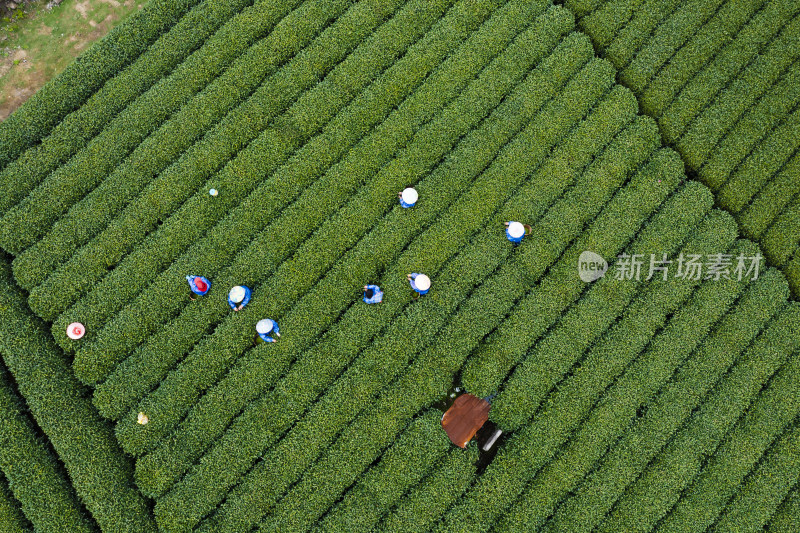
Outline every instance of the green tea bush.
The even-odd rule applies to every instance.
[[[0,362],[0,469],[8,480],[16,499],[20,502],[25,515],[38,531],[65,531],[90,532],[96,530],[90,520],[84,516],[75,493],[56,458],[34,432],[33,424],[25,413],[26,406],[13,390],[3,365]]]
[[[796,418],[791,429],[786,431],[750,474],[728,505],[720,519],[708,530],[715,533],[727,531],[761,532],[771,515],[797,481],[800,470],[800,432]]]
[[[296,58],[287,71],[292,83],[284,87],[270,86],[275,92],[269,109],[279,109],[301,94],[300,99],[230,163],[199,190],[186,183],[179,185],[187,193],[193,191],[194,195],[167,218],[164,223],[98,284],[93,285],[107,270],[101,255],[84,264],[85,255],[92,253],[94,246],[85,247],[45,283],[50,287],[34,290],[30,299],[32,308],[38,309],[43,300],[48,312],[57,312],[76,299],[86,289],[93,288],[69,313],[79,315],[87,326],[101,324],[151,281],[153,272],[159,272],[251,193],[263,178],[274,170],[364,88],[372,78],[388,67],[425,27],[421,22],[428,11],[417,12],[410,8],[403,9],[398,16],[385,23],[383,29],[363,43],[322,82],[303,95],[304,90],[316,82],[321,69],[332,66],[371,32],[400,1],[384,5],[379,10],[368,4],[358,4],[325,32],[330,65],[313,55]],[[130,239],[111,241],[117,229],[100,234],[100,247],[124,252],[137,244]],[[117,228],[125,230],[147,218],[129,207],[130,217],[124,215]],[[68,292],[59,286],[59,279],[72,279],[76,269],[88,271]],[[224,192],[221,196],[210,200],[208,190],[213,186]],[[409,24],[416,32],[403,35],[403,24]],[[194,177],[202,177],[204,173],[195,168]],[[83,375],[81,370],[77,375],[90,381],[94,379]],[[152,207],[146,211],[155,217]]]
[[[268,511],[276,498],[310,465],[326,441],[332,438],[343,425],[348,435],[335,444],[337,456],[332,456],[320,471],[330,470],[330,464],[347,464],[350,477],[369,464],[371,457],[390,442],[403,420],[439,396],[452,383],[452,374],[483,335],[478,332],[497,323],[513,304],[515,292],[523,291],[532,280],[520,276],[518,272],[535,270],[518,264],[501,269],[480,299],[473,301],[463,319],[458,319],[456,328],[437,334],[434,354],[423,353],[419,358],[420,364],[405,373],[375,405],[379,412],[362,415],[356,422],[347,423],[361,408],[359,404],[374,396],[377,388],[390,380],[390,376],[399,372],[424,340],[449,314],[441,309],[453,309],[479,282],[474,277],[497,269],[509,252],[508,243],[497,233],[481,231],[470,246],[466,248],[437,275],[437,295],[416,303],[412,310],[393,322],[389,328],[356,362],[351,364],[345,374],[276,447],[265,461],[260,462],[242,481],[218,512],[205,526],[206,530],[246,526]],[[333,480],[313,494],[309,493],[314,475],[310,474],[292,492],[293,505],[303,505],[302,520],[311,521],[334,500],[348,478]],[[543,193],[543,185],[551,176],[544,176],[526,185],[514,206],[524,206]],[[364,445],[354,446],[354,438],[376,424],[383,429],[364,451]],[[267,518],[264,527],[279,527],[291,518],[284,514]],[[192,472],[175,487],[179,490],[196,486],[198,478]],[[586,180],[606,174],[607,167],[599,163]],[[534,120],[531,130],[546,128],[549,121]],[[539,275],[551,258],[532,254],[543,263]],[[493,217],[495,227],[512,211]],[[264,413],[257,402],[248,416]],[[254,437],[251,431],[236,439],[248,438],[248,448]],[[388,277],[386,283],[398,283],[399,273]],[[218,455],[225,447],[216,445],[209,454]],[[248,494],[260,494],[258,503],[250,501]],[[232,425],[246,427],[247,422],[240,419]],[[280,470],[272,468],[276,460],[284,465]],[[465,338],[469,340],[467,349],[459,349]],[[352,457],[353,449],[363,451],[363,455]],[[284,397],[293,397],[300,392],[291,390]],[[459,204],[465,209],[475,209],[467,204]],[[235,436],[229,431],[223,441]],[[617,141],[618,149],[628,143]],[[417,261],[431,254],[426,251]],[[490,303],[499,309],[487,309]],[[280,459],[292,457],[291,463]],[[211,464],[207,453],[205,464]],[[571,102],[579,101],[574,98],[565,98]],[[175,490],[165,498],[174,497]],[[544,197],[545,206],[551,202]],[[427,245],[424,250],[436,249]],[[561,215],[551,213],[553,219]],[[549,109],[561,109],[556,105]]]
[[[169,75],[161,80],[113,119],[106,127],[66,164],[59,167],[23,200],[6,212],[0,222],[0,243],[7,251],[16,254],[36,242],[67,209],[86,195],[119,164],[155,129],[228,68],[235,58],[244,52],[255,41],[271,30],[273,26],[282,17],[281,3],[261,1],[249,7],[231,19]],[[298,0],[284,0],[290,4]]]
[[[628,65],[620,69],[619,76],[620,83],[639,95],[665,63],[673,57],[676,51],[682,47],[690,37],[694,35],[716,11],[722,0],[698,0],[690,2],[684,2],[657,27],[644,46],[636,52],[635,56]]]
[[[788,281],[793,294],[796,295],[800,294],[800,250],[796,251],[794,256],[784,269]]]
[[[435,522],[467,489],[475,477],[479,455],[477,446],[471,445],[465,450],[451,448],[441,462],[433,467],[432,472],[408,492],[383,519],[376,528],[380,531],[396,533],[423,533],[428,531]]]
[[[736,170],[717,194],[718,202],[722,207],[735,213],[740,211],[763,185],[783,168],[786,163],[795,153],[800,143],[796,135],[800,130],[800,109],[798,109],[768,135],[751,153],[745,161]]]
[[[796,3],[779,0],[772,0],[751,19],[729,44],[720,50],[711,62],[689,81],[664,111],[658,119],[664,140],[669,144],[678,143],[685,132],[691,126],[698,115],[702,115],[708,105],[716,99],[719,92],[761,51],[765,44],[770,42],[792,18],[800,7]],[[696,161],[692,163],[691,168],[696,168]]]
[[[791,203],[765,233],[761,241],[765,254],[772,263],[779,266],[784,266],[800,248],[800,196]]]
[[[541,527],[548,516],[553,513],[558,503],[574,489],[636,419],[638,408],[659,390],[670,377],[696,349],[701,342],[711,343],[709,332],[730,307],[746,284],[735,279],[708,280],[701,284],[688,301],[669,318],[664,328],[651,339],[646,349],[634,359],[613,384],[606,390],[598,403],[554,459],[533,476],[521,499],[506,512],[500,522],[503,528],[509,530],[530,531]],[[740,241],[730,252],[736,255],[740,253],[753,254],[758,249],[752,242]],[[673,280],[651,282],[653,292],[658,292],[659,287],[684,282]]]
[[[405,493],[418,484],[428,471],[448,452],[452,445],[441,425],[441,411],[433,410],[416,417],[392,445],[382,455],[378,463],[363,474],[338,503],[330,508],[324,518],[313,528],[318,531],[330,531],[367,532],[372,531],[382,515],[399,502]],[[474,444],[469,448],[475,448]]]
[[[602,51],[606,49],[620,29],[624,27],[634,14],[639,2],[635,0],[610,0],[590,12],[580,20],[579,27],[590,36],[598,52],[602,56]]]
[[[24,533],[33,531],[32,525],[25,517],[21,509],[21,505],[14,497],[2,472],[0,472],[0,521],[8,533]]]
[[[304,192],[299,203],[284,214],[251,242],[241,242],[237,240],[233,244],[249,245],[236,259],[233,265],[222,271],[218,277],[223,286],[227,283],[236,284],[243,274],[248,284],[256,284],[269,277],[273,270],[265,268],[265,253],[275,258],[270,263],[276,266],[302,243],[302,239],[313,230],[313,225],[325,221],[325,214],[336,205],[326,205],[324,210],[319,206],[320,198],[331,200],[335,192],[346,184],[367,180],[371,170],[377,171],[391,155],[390,149],[376,154],[374,142],[366,142],[359,145],[345,161],[349,164],[336,166],[310,189]],[[191,315],[203,314],[201,324],[216,323],[227,313],[227,304],[220,302],[209,302],[206,308],[183,314],[171,324],[169,329],[148,340],[144,347],[136,352],[132,362],[127,362],[109,379],[113,392],[105,397],[117,405],[111,412],[98,395],[97,401],[103,412],[115,418],[121,416],[120,408],[140,398],[133,395],[142,390],[146,392],[162,379],[166,371],[182,353],[176,350],[182,346],[187,352],[204,332],[205,328],[197,329],[197,319]],[[332,134],[329,139],[322,136],[317,138],[326,140],[320,145],[318,154],[315,145],[310,153],[300,152],[297,160],[293,161],[279,175],[284,176],[311,171],[308,162],[325,161],[323,154],[328,151],[338,153],[330,146],[338,144],[348,148],[341,135]],[[460,11],[465,5],[459,4],[458,8],[444,19],[441,27],[436,29],[431,38],[435,39],[443,32],[457,40],[479,25],[482,19],[477,12],[475,18],[470,19],[460,15]],[[377,107],[375,115],[370,114],[370,124],[379,119],[396,100],[390,99],[369,98],[366,102],[370,107],[357,106],[346,115],[347,120],[343,125],[345,131],[353,130],[357,136],[360,129],[349,125],[364,120],[363,112]],[[125,310],[106,327],[113,331],[129,331],[135,343],[152,330],[156,324],[135,320],[136,315]],[[412,119],[405,112],[411,112],[415,103],[426,102],[432,105],[437,101],[427,98],[435,87],[426,83],[413,94],[407,105],[402,107],[403,112],[391,118],[386,129],[379,129],[374,140],[390,142],[390,127],[397,124],[394,119]],[[169,295],[184,302],[185,286],[176,284],[175,279],[181,272],[170,267],[159,286],[166,285],[163,290],[168,298],[161,300],[158,291],[135,303],[146,306],[147,299],[155,298],[164,307],[171,306]],[[417,53],[412,53],[409,64],[402,60],[397,65],[401,70],[392,73],[410,80],[418,79],[424,75],[426,67],[431,68],[429,55],[424,62]],[[107,337],[102,331],[98,343],[100,352],[119,353],[126,348],[117,346],[113,336]],[[386,92],[394,94],[397,87],[396,77],[392,75],[377,85],[375,94],[382,95]],[[212,257],[232,255],[232,250],[226,255],[230,232],[220,230],[210,244],[225,244],[226,248]],[[452,74],[455,70],[468,77],[476,66],[468,68],[458,62],[452,62],[445,70]],[[170,351],[161,348],[150,350],[151,346],[162,344],[165,336],[176,334],[183,344],[169,339]],[[295,227],[299,233],[295,239],[290,240],[286,238],[287,227]],[[282,235],[286,244],[284,249],[277,249],[273,243]],[[249,209],[258,228],[260,209]],[[307,213],[315,206],[320,216],[316,218],[310,218]],[[219,263],[201,263],[203,272],[208,267],[216,268]],[[156,320],[165,321],[171,316],[158,314]],[[450,25],[454,20],[458,24],[466,24],[459,29]],[[107,388],[104,384],[97,392],[102,396]],[[406,68],[412,69],[416,76],[404,72]],[[438,47],[422,46],[428,52]],[[246,238],[249,233],[239,226],[243,234]],[[247,220],[241,215],[232,220]],[[402,138],[395,138],[393,142],[404,142]],[[488,17],[489,10],[479,12]],[[264,203],[260,195],[255,202]],[[439,98],[447,98],[447,94],[441,93]],[[442,72],[432,80],[441,79]],[[421,44],[431,44],[426,38]],[[454,81],[467,79],[450,77]],[[342,198],[346,198],[346,193],[341,191]],[[383,206],[384,202],[378,201],[378,205]],[[466,59],[460,52],[459,58]]]
[[[102,39],[65,68],[62,73],[46,84],[14,113],[0,124],[0,170],[15,159],[26,149],[40,141],[67,115],[79,107],[109,79],[116,75],[141,54],[163,33],[176,24],[191,7],[196,4],[198,0],[156,0],[147,4],[140,10],[134,13],[124,22],[115,27]]]
[[[715,388],[689,420],[675,433],[666,447],[650,464],[634,484],[629,487],[600,527],[599,531],[615,531],[645,528],[652,525],[670,509],[701,468],[704,458],[713,454],[718,444],[771,376],[800,345],[800,337],[797,333],[800,322],[800,307],[792,304],[777,317],[765,334],[761,335],[738,364],[722,378]]]
[[[736,35],[752,16],[766,2],[762,0],[748,0],[744,2],[723,2],[714,16],[703,25],[702,29],[694,34],[684,46],[680,47],[662,68],[654,71],[656,73],[648,83],[638,89],[639,99],[644,113],[654,117],[660,116],[668,105],[686,83],[702,69],[724,45],[730,41],[732,35]],[[590,34],[594,34],[593,30],[587,29]],[[690,10],[694,7],[688,3]]]
[[[343,309],[333,307],[333,302],[349,303],[364,281],[390,267],[392,262],[414,235],[440,217],[453,199],[470,185],[470,180],[487,164],[515,130],[535,112],[538,106],[532,103],[558,90],[558,78],[549,78],[555,85],[537,95],[529,89],[542,86],[533,81],[554,72],[545,61],[527,81],[517,88],[481,127],[468,135],[456,149],[447,163],[417,185],[427,200],[415,209],[413,218],[399,206],[336,265],[280,322],[296,333],[292,338],[282,339],[280,350],[298,351],[305,348]],[[198,411],[205,416],[199,419],[190,414],[183,428],[174,434],[153,454],[139,461],[137,471],[149,479],[153,471],[163,478],[171,471],[190,466],[190,460],[222,432],[233,413],[244,407],[266,389],[250,376],[258,376],[264,359],[247,357],[237,362],[230,374],[215,388],[213,397],[200,400],[206,405]],[[484,223],[486,214],[497,207],[523,178],[526,158],[530,158],[530,145],[519,139],[513,143],[513,150],[507,149],[485,175],[479,177],[465,196],[463,209],[472,213],[473,220],[455,230],[451,219],[438,222],[429,231],[429,238],[443,261],[464,243],[469,235]],[[335,377],[346,365],[348,358],[334,357],[315,346],[313,351],[320,360],[305,357],[289,375],[299,382],[314,382],[313,374]],[[318,381],[320,387],[305,387],[305,391],[296,397],[298,406],[302,397],[310,401],[326,387],[327,381]],[[386,322],[392,320],[387,308],[396,313],[403,307],[385,301],[379,317]],[[203,446],[186,458],[186,451],[192,451],[193,435],[203,435]],[[381,327],[378,321],[372,327],[363,329],[359,337],[370,331],[377,333]],[[225,396],[227,405],[218,404],[212,408],[206,400],[216,401]],[[521,114],[518,104],[524,101],[532,108]],[[546,146],[539,149],[535,157],[543,157]],[[564,10],[554,9],[551,14],[563,16]],[[597,121],[604,124],[607,119],[604,115]],[[140,486],[151,486],[140,478]],[[203,433],[197,432],[196,427],[206,428]],[[564,32],[570,27],[562,22]],[[562,66],[559,72],[570,72]],[[321,371],[333,364],[332,370]],[[501,135],[503,127],[510,131]],[[556,52],[553,57],[565,58]],[[358,316],[366,313],[353,310]]]
[[[679,6],[681,0],[646,0],[634,14],[629,23],[622,28],[615,39],[605,49],[603,57],[610,61],[619,70],[627,66],[647,43],[657,26]]]
[[[0,323],[0,351],[7,366],[38,425],[48,437],[55,451],[65,467],[74,488],[83,503],[103,530],[113,532],[156,532],[156,527],[147,503],[134,485],[132,467],[116,443],[111,427],[99,417],[87,397],[87,392],[73,376],[64,355],[56,348],[42,323],[27,311],[21,291],[12,285],[10,265],[4,259],[0,264],[0,308],[2,312]]]
[[[629,308],[624,318],[592,348],[581,364],[563,384],[549,396],[536,417],[528,424],[520,425],[517,421],[527,420],[532,414],[523,407],[512,418],[507,401],[505,411],[495,415],[498,403],[496,398],[490,417],[494,418],[501,427],[515,432],[465,497],[446,514],[439,530],[446,531],[459,523],[468,531],[482,531],[497,520],[507,507],[521,494],[527,480],[553,457],[569,438],[577,425],[584,419],[607,386],[622,372],[633,357],[640,352],[671,310],[675,309],[693,288],[694,283],[689,282],[676,291],[653,291],[670,295],[663,301],[657,301],[660,294],[639,298],[645,314],[637,313],[637,304]],[[735,236],[735,223],[716,210],[703,222],[698,233],[699,241],[696,250],[719,248],[720,244],[727,246]]]
[[[138,146],[130,156],[93,190],[77,203],[38,241],[15,258],[13,265],[15,278],[22,287],[29,290],[39,285],[80,246],[84,245],[114,219],[120,209],[136,197],[148,183],[175,160],[201,136],[235,107],[242,103],[240,109],[252,106],[252,99],[246,99],[260,84],[269,85],[269,79],[280,66],[308,45],[309,41],[348,6],[347,1],[329,2],[318,0],[303,4],[280,21],[266,37],[255,44],[218,78],[177,112]],[[273,20],[293,4],[287,3],[274,13]]]
[[[96,136],[109,121],[183,61],[225,22],[250,3],[248,0],[215,0],[208,2],[201,2],[193,8],[130,65],[108,81],[80,107],[65,117],[40,143],[33,146],[5,168],[0,175],[3,194],[0,194],[0,211],[6,211],[21,200],[49,174],[75,154]]]
[[[732,311],[726,314],[712,335],[675,375],[659,394],[644,404],[647,410],[622,437],[575,491],[559,508],[543,530],[549,533],[560,531],[589,532],[601,521],[628,485],[638,477],[655,455],[701,402],[705,395],[767,325],[768,321],[785,306],[788,295],[785,279],[776,269],[770,269],[750,284]]]
[[[800,359],[796,353],[771,379],[768,385],[759,395],[708,460],[702,470],[659,526],[672,531],[705,531],[725,509],[730,498],[735,497],[742,483],[770,446],[781,435],[800,410]],[[790,469],[796,476],[800,468]]]
[[[522,360],[530,347],[560,315],[561,307],[550,302],[555,293],[536,291],[521,299],[504,323],[472,354],[462,370],[461,381],[467,389],[481,396],[495,394],[509,371]],[[584,302],[568,312],[561,320],[563,325],[552,335],[547,336],[528,359],[536,365],[545,365],[547,361],[568,361],[567,353],[581,353],[612,323],[634,296],[638,288],[637,283],[615,283],[609,276],[597,281],[584,297]],[[638,224],[667,196],[683,177],[682,166],[674,151],[660,150],[642,173],[634,178],[637,187],[625,188],[616,204],[626,211],[606,210],[601,216],[603,230],[624,237],[638,229]],[[624,242],[605,242],[599,249],[600,239],[592,240],[587,236],[582,238],[587,248],[601,254],[615,253]],[[701,193],[701,188],[695,187],[691,193],[696,202],[710,207],[709,195]],[[670,185],[663,187],[640,187],[638,183],[651,184],[658,179]],[[666,240],[658,244],[660,253],[677,244]],[[697,213],[693,208],[680,211],[693,218],[690,222],[696,222]],[[664,229],[665,220],[651,221],[650,226]],[[546,376],[549,369],[539,367],[531,373]],[[643,201],[642,194],[648,194],[648,201]],[[621,220],[627,221],[623,227],[618,224]],[[619,227],[615,230],[610,230],[614,225]],[[687,196],[685,190],[680,197]],[[681,223],[673,219],[670,223]],[[574,333],[580,329],[580,336]]]
[[[800,191],[800,154],[796,153],[778,174],[761,189],[751,202],[735,216],[744,235],[752,239],[760,239],[764,232],[783,211],[791,201]]]
[[[766,527],[766,531],[778,533],[791,531],[800,518],[800,492],[796,484],[781,504],[780,504]]]
[[[701,181],[714,191],[718,191],[763,138],[790,114],[800,101],[800,69],[796,63],[788,69],[781,78],[769,91],[747,110],[745,115],[726,132],[712,152],[706,156],[698,172]],[[765,217],[783,205],[780,198],[770,198],[769,203],[765,203],[760,191],[755,200],[762,198],[759,208],[768,209]],[[747,238],[756,238],[761,233],[757,230],[749,229],[752,223],[744,224],[740,214],[750,206],[746,206],[736,214]],[[764,180],[771,179],[767,185],[780,178],[767,175]],[[766,223],[759,218],[758,225],[763,229]],[[792,197],[791,192],[784,202]]]
[[[796,19],[784,27],[777,38],[760,54],[726,87],[716,96],[714,100],[694,121],[676,144],[676,148],[683,156],[689,168],[699,169],[716,148],[721,138],[762,95],[779,81],[781,77],[795,62],[800,54],[800,17]],[[736,179],[739,172],[733,174],[732,179],[718,193],[720,205],[733,212],[737,212],[772,174],[763,169],[760,173],[751,172],[749,177],[754,183],[750,185]],[[728,186],[734,188],[739,185],[742,190],[738,196]]]

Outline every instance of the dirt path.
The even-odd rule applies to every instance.
[[[24,15],[9,22],[3,22],[0,28],[0,122],[8,116],[50,79],[59,73],[78,55],[117,24],[143,5],[143,0],[126,0],[122,3],[117,0],[65,0],[58,6],[48,9],[46,0],[40,0],[28,6]]]

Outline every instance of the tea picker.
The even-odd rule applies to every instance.
[[[407,279],[408,279],[413,290],[418,294],[413,295],[416,298],[427,293],[430,288],[431,282],[428,276],[424,274],[416,273],[412,273],[407,275]]]
[[[256,325],[257,338],[256,339],[260,337],[264,342],[276,342],[276,339],[268,336],[273,333],[276,337],[280,337],[278,325],[274,320],[266,318],[258,321]]]
[[[190,288],[193,293],[201,296],[206,295],[210,288],[210,281],[206,278],[202,276],[188,275],[186,277]],[[190,296],[192,300],[196,299]]]
[[[233,311],[238,311],[240,310],[249,303],[251,296],[251,290],[247,287],[238,285],[231,288],[228,297],[228,302]]]
[[[413,207],[418,199],[418,195],[417,191],[413,188],[410,187],[405,189],[398,194],[400,201],[401,206],[404,208],[408,208]]]
[[[506,230],[506,235],[509,241],[516,245],[521,242],[526,233],[526,226],[519,222],[513,221],[505,222]]]
[[[364,295],[363,299],[365,303],[370,304],[380,303],[382,301],[383,293],[378,285],[364,285]]]

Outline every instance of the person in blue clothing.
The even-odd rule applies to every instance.
[[[407,275],[407,279],[408,279],[412,288],[417,293],[413,296],[416,298],[427,293],[429,290],[431,282],[428,276],[424,274],[416,273],[412,273]]]
[[[418,199],[418,195],[417,191],[413,188],[409,187],[398,193],[400,203],[403,208],[408,208],[413,207]]]
[[[256,325],[257,338],[261,338],[264,342],[276,342],[276,339],[269,336],[273,333],[276,337],[280,337],[278,325],[274,320],[268,318],[259,320]]]
[[[383,293],[378,285],[364,285],[364,296],[363,298],[364,302],[369,304],[380,303],[382,300]]]
[[[189,284],[190,288],[193,293],[201,296],[206,295],[210,288],[210,281],[206,278],[202,276],[188,275],[187,274],[186,278]],[[196,299],[190,296],[191,301]]]
[[[240,286],[236,285],[229,291],[228,302],[233,311],[239,311],[249,303],[251,296],[251,290],[245,286]]]
[[[506,230],[505,229],[506,235],[509,241],[516,245],[520,243],[525,235],[526,231],[526,227],[522,223],[514,221],[505,222]]]

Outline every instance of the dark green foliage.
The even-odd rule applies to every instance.
[[[680,429],[637,481],[629,487],[600,527],[600,531],[646,530],[668,511],[701,468],[704,459],[713,453],[721,439],[733,425],[770,377],[800,344],[800,307],[795,302],[789,305],[747,351],[741,361],[721,379],[713,391]]]
[[[59,75],[48,83],[0,125],[0,170],[7,165],[26,149],[47,136],[54,126],[68,114],[82,105],[93,93],[146,50],[158,37],[173,26],[197,0],[153,0],[124,22],[113,29],[98,43],[80,56]],[[3,183],[3,194],[8,184]]]
[[[784,167],[755,197],[750,204],[736,215],[737,220],[744,235],[752,239],[759,239],[763,233],[795,197],[800,191],[800,154],[796,153]],[[797,85],[800,86],[800,78]]]
[[[0,308],[3,314],[0,323],[0,353],[39,426],[49,438],[55,451],[65,467],[77,494],[103,531],[126,533],[157,531],[146,501],[134,486],[132,467],[117,445],[111,428],[99,416],[86,396],[87,392],[74,377],[63,354],[56,348],[42,323],[27,311],[22,293],[11,284],[10,265],[4,259],[0,268]]]
[[[766,527],[766,531],[773,533],[787,533],[792,531],[800,520],[800,486],[796,484],[784,500],[779,506]]]
[[[14,497],[2,472],[0,472],[0,524],[4,527],[3,531],[7,533],[24,533],[32,531],[32,526],[22,512],[20,503]]]
[[[8,480],[15,497],[20,501],[25,515],[38,531],[62,531],[91,532],[97,530],[84,514],[76,495],[56,458],[52,454],[44,442],[40,441],[35,432],[31,421],[24,412],[25,405],[12,388],[4,366],[0,362],[0,469]]]
[[[793,201],[775,221],[762,238],[762,245],[766,256],[774,265],[784,266],[800,248],[800,196]]]
[[[162,78],[166,76],[234,14],[249,4],[248,0],[214,0],[207,2],[201,2],[164,34],[131,65],[109,80],[79,108],[65,117],[42,141],[22,154],[0,173],[0,211],[5,211],[21,200],[52,171],[65,162],[88,143],[121,111]],[[33,285],[22,285],[27,290]]]
[[[786,303],[788,292],[782,275],[773,268],[754,281],[738,301],[735,308],[724,317],[711,336],[675,375],[659,394],[644,404],[646,408],[641,417],[594,469],[573,495],[562,504],[544,530],[550,533],[560,531],[587,532],[592,530],[603,518],[628,485],[638,477],[654,456],[700,403],[705,395],[736,360],[765,325]]]

